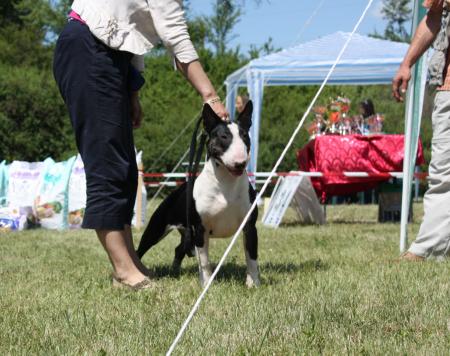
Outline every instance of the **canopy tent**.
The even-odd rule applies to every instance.
[[[337,32],[318,39],[295,46],[270,55],[252,60],[247,65],[228,76],[225,82],[227,89],[227,107],[233,119],[235,102],[238,88],[246,86],[251,99],[254,105],[254,109],[251,132],[252,145],[251,152],[251,159],[248,167],[250,172],[255,172],[257,168],[260,123],[264,86],[297,85],[320,85],[323,81],[334,62],[339,52],[351,33]],[[408,48],[408,44],[377,39],[361,35],[355,34],[343,56],[333,73],[328,83],[338,85],[387,84],[391,82]]]

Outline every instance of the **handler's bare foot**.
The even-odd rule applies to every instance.
[[[141,281],[134,284],[127,283],[122,280],[120,280],[113,276],[112,281],[112,283],[113,287],[118,288],[125,288],[131,290],[136,291],[153,288],[154,287],[154,283],[153,282],[150,278],[146,277],[142,280]]]
[[[139,285],[144,281],[149,279],[148,277],[141,273],[134,273],[132,274],[128,273],[126,274],[117,272],[113,272],[112,274],[113,280],[113,286],[118,286],[121,284],[125,286],[129,286],[131,287]]]
[[[415,262],[421,262],[425,261],[425,258],[421,256],[419,256],[415,254],[410,252],[407,252],[402,255],[401,255],[399,259],[400,261]]]

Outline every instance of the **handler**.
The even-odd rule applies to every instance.
[[[408,83],[411,77],[411,68],[430,46],[434,42],[435,53],[431,60],[429,69],[430,79],[430,85],[436,86],[436,92],[432,117],[433,134],[432,143],[432,157],[429,168],[429,188],[424,197],[424,216],[419,233],[415,241],[400,259],[412,261],[422,261],[429,257],[443,257],[448,254],[450,246],[450,69],[449,32],[450,7],[449,0],[426,0],[423,5],[428,8],[428,13],[418,26],[408,51],[393,81],[393,96],[399,101],[403,101],[403,95],[406,91]]]
[[[198,60],[198,56],[189,36],[181,0],[95,0],[74,0],[68,21],[57,42],[54,57],[54,75],[62,96],[67,106],[74,131],[77,147],[84,162],[87,186],[87,200],[83,228],[94,229],[108,255],[113,267],[113,285],[128,287],[132,289],[144,289],[152,286],[147,270],[140,261],[135,252],[130,228],[137,187],[137,170],[132,129],[141,126],[142,115],[138,92],[144,81],[140,74],[144,69],[144,55],[161,41],[172,55],[176,66],[202,97],[220,117],[225,118],[229,115]]]

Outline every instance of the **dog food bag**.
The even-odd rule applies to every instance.
[[[0,232],[18,231],[26,229],[28,225],[32,223],[34,219],[33,212],[31,207],[16,208],[6,207],[2,207],[0,210]]]
[[[134,212],[132,221],[132,225],[135,226],[138,224],[136,218],[139,213],[137,212],[139,205],[141,210],[140,215],[140,226],[143,227],[145,223],[146,218],[147,202],[147,192],[143,180],[142,172],[143,170],[142,155],[142,151],[139,151],[136,156],[136,160],[139,171],[138,181],[139,180],[138,186],[138,190],[135,204],[134,208]]]
[[[67,224],[70,229],[75,229],[80,228],[83,220],[86,203],[86,178],[84,169],[84,165],[80,155],[78,155],[74,164],[72,170],[69,182],[68,220]]]
[[[36,198],[42,177],[45,172],[48,165],[53,163],[52,158],[48,158],[43,162],[37,162],[29,163],[31,162],[14,161],[9,165],[8,184],[6,199],[9,207],[15,208],[26,207],[33,207],[35,198]]]
[[[7,198],[6,200],[8,185],[8,173],[9,167],[6,163],[6,161],[2,161],[0,164],[0,207],[8,205],[7,204]]]
[[[35,211],[37,218],[40,223],[41,227],[49,229],[62,229],[67,228],[68,200],[68,186],[73,164],[74,164],[76,158],[75,156],[66,161],[50,164],[44,174],[38,189],[39,193],[35,201]]]

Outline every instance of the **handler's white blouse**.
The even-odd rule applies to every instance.
[[[161,40],[165,46],[179,62],[188,63],[198,59],[197,53],[190,39],[182,5],[182,0],[74,0],[72,8],[87,24],[92,34],[108,46],[114,49],[130,52],[134,54],[133,63],[138,70],[142,71],[144,67],[143,55],[149,51]]]

